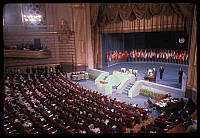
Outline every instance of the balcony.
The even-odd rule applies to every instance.
[[[24,58],[28,59],[26,58],[33,59],[43,59],[50,58],[51,56],[51,52],[48,50],[36,50],[38,51],[34,50],[36,51],[30,50],[5,50],[4,48],[4,58]]]

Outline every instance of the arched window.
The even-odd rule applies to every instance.
[[[34,3],[35,4],[29,3],[31,4],[22,4],[22,20],[24,24],[31,25],[44,25],[45,23],[45,11],[43,5]]]

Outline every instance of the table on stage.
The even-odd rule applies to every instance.
[[[89,76],[87,72],[83,72],[83,73],[78,72],[78,74],[76,71],[76,74],[72,74],[71,78],[73,81],[76,80],[88,80],[89,78]]]

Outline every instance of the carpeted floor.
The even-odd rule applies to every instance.
[[[181,88],[181,84],[178,83],[178,72],[180,67],[182,67],[184,72],[187,76],[188,70],[188,65],[173,64],[169,63],[163,63],[165,64],[158,62],[123,62],[125,63],[115,64],[117,65],[112,65],[109,67],[104,67],[102,70],[109,72],[111,75],[112,73],[112,72],[116,70],[119,71],[123,67],[127,69],[134,69],[138,70],[138,80],[143,80],[144,77],[147,73],[148,69],[153,69],[151,68],[155,67],[157,72],[156,83],[165,85],[177,88]],[[159,67],[162,66],[164,67],[163,79],[161,80],[160,81]]]
[[[111,75],[113,71],[120,71],[120,70],[122,67],[128,69],[134,69],[138,70],[138,79],[136,80],[143,80],[145,75],[146,73],[147,75],[147,70],[152,68],[155,67],[157,71],[156,83],[165,85],[177,88],[181,88],[181,84],[179,84],[178,79],[178,72],[180,67],[182,67],[184,72],[187,76],[188,70],[188,65],[183,65],[166,63],[152,62],[147,62],[149,63],[143,62],[145,63],[137,62],[126,62],[117,64],[113,65],[109,66],[111,67],[106,67],[101,70],[103,70],[109,72]],[[143,107],[147,108],[147,106],[146,102],[148,98],[147,96],[139,95],[135,97],[131,98],[123,94],[116,93],[114,90],[113,92],[110,96],[128,104],[132,103],[134,104],[138,104],[139,107]],[[97,91],[97,88],[94,83],[94,80],[91,79],[87,80],[75,81],[77,82],[82,86],[88,89],[92,90]],[[159,68],[161,66],[163,66],[165,70],[164,69],[163,79],[161,80],[160,81]],[[155,116],[159,115],[158,114],[156,110],[149,109],[152,111],[150,115]],[[178,97],[181,98],[183,97]]]

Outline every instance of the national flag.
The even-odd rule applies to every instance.
[[[185,52],[181,51],[182,61],[184,61],[184,53]]]
[[[166,57],[164,49],[163,52],[163,59],[167,58]]]
[[[115,59],[115,54],[113,50],[112,55],[112,61],[116,60]]]
[[[145,60],[147,58],[148,54],[146,51],[146,48],[145,50]]]
[[[138,58],[140,58],[140,50],[138,50]]]
[[[125,58],[125,54],[123,50],[122,53],[122,58]]]
[[[174,51],[173,58],[176,59],[176,53],[174,49]]]
[[[132,57],[135,58],[135,52],[136,51],[132,50]]]
[[[139,51],[137,49],[136,53],[136,57],[138,60],[139,56]]]
[[[116,51],[116,58],[117,60],[119,58],[119,54],[117,49]]]
[[[178,61],[180,57],[179,55],[179,51],[177,51],[177,56],[176,54]]]
[[[129,56],[129,54],[127,50],[126,51],[126,57],[124,58],[128,58]]]
[[[165,51],[165,59],[167,60],[168,59],[168,55],[166,49]]]
[[[117,58],[117,54],[115,49],[114,53],[115,57],[115,61]]]
[[[188,52],[187,50],[186,59],[187,61],[189,57]]]
[[[150,58],[150,51],[148,51],[148,58]]]
[[[132,58],[132,51],[130,51],[129,54],[129,58]]]
[[[107,52],[107,61],[110,62],[109,52]]]
[[[122,58],[122,54],[121,50],[119,50],[118,57],[118,59],[121,59]]]
[[[182,59],[182,54],[180,52],[179,57],[179,61],[183,60]]]
[[[154,58],[156,59],[156,55],[155,50],[154,48],[153,57]]]
[[[150,58],[153,58],[153,53],[151,49]]]
[[[160,52],[159,54],[160,50],[157,50],[157,59],[159,59],[159,58]]]
[[[160,50],[159,54],[159,58],[162,59],[162,50]]]
[[[143,53],[143,58],[145,58],[145,50]]]
[[[185,61],[185,51],[182,55],[182,60]]]
[[[130,50],[129,53],[129,58],[132,58],[132,55]]]
[[[112,51],[110,51],[110,61],[112,61]]]
[[[171,49],[171,59],[173,57],[173,53]]]

